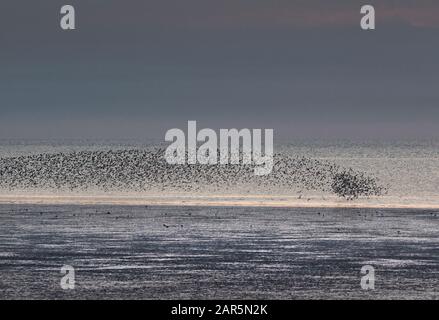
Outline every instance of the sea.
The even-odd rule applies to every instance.
[[[273,174],[262,178],[251,175],[251,168],[217,167],[172,167],[160,160],[164,146],[160,143],[128,140],[97,141],[61,140],[0,140],[0,298],[5,299],[411,299],[439,299],[439,141],[433,139],[414,141],[290,141],[277,144]],[[70,270],[72,289],[65,289],[65,270]]]

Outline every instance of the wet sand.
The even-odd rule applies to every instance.
[[[218,207],[184,206],[24,205],[0,204],[0,298],[7,299],[217,299],[406,299],[439,299],[439,211],[432,209],[425,210],[405,209]],[[76,289],[63,291],[60,286],[62,265],[72,265],[76,271]],[[362,265],[373,265],[376,273],[375,290],[361,290],[360,282]]]

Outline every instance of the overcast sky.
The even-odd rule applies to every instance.
[[[77,138],[164,138],[165,131],[174,127],[184,128],[189,120],[197,120],[200,127],[225,128],[275,128],[275,138],[339,137],[350,138],[439,137],[439,1],[305,0],[88,0],[64,1],[2,0],[0,4],[0,138],[46,138],[50,137]],[[60,9],[63,4],[75,5],[77,30],[64,32],[59,28]],[[377,27],[376,31],[363,31],[360,27],[360,9],[363,4],[376,5]]]

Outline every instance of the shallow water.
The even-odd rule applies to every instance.
[[[242,207],[108,206],[0,205],[0,298],[13,299],[27,298],[60,299],[128,298],[137,299],[285,299],[320,298],[401,299],[414,298],[439,299],[439,212],[430,210],[370,209],[264,208]],[[363,291],[360,285],[360,270],[363,265],[373,265],[376,275],[375,290]],[[76,289],[67,291],[60,288],[62,265],[72,265],[76,271]]]

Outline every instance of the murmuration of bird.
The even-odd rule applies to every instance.
[[[329,192],[348,200],[353,200],[361,197],[380,196],[386,193],[386,187],[382,186],[377,178],[360,171],[340,166],[329,161],[278,153],[274,155],[273,173],[265,176],[254,176],[253,165],[206,165],[198,164],[176,165],[168,164],[164,157],[165,150],[160,147],[150,150],[85,151],[68,153],[42,154],[4,158],[0,159],[0,190],[49,190],[82,191],[92,190],[142,192],[154,190],[174,192],[208,192],[229,193],[236,191],[240,193],[275,193],[281,190],[313,190]]]

